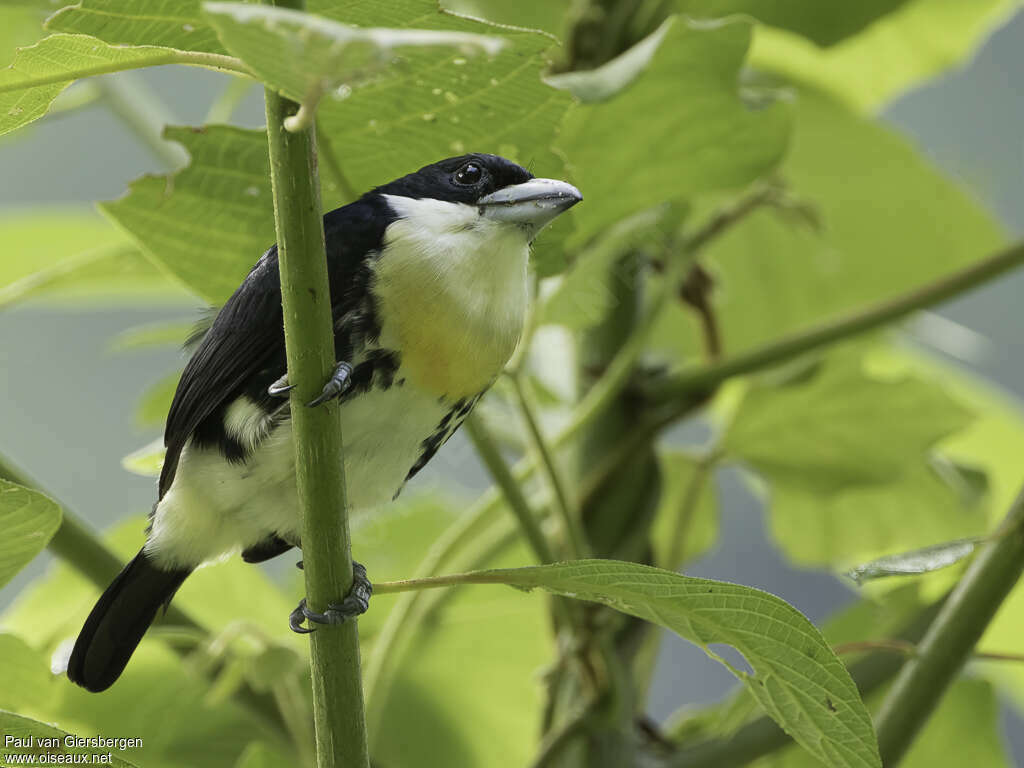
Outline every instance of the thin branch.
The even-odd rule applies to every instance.
[[[973,650],[1000,607],[1018,581],[1024,568],[1024,489],[1008,512],[1000,536],[982,545],[938,615],[917,647],[917,653],[905,664],[883,704],[876,720],[879,748],[885,766],[895,766],[906,752]]]
[[[975,263],[968,267],[889,300],[877,303],[854,313],[789,335],[729,359],[685,371],[648,384],[645,391],[653,403],[663,403],[713,388],[731,377],[750,373],[785,362],[806,353],[893,322],[917,310],[933,306],[1000,276],[1024,263],[1024,242]]]
[[[313,128],[291,133],[284,128],[285,119],[295,114],[299,106],[268,88],[264,91],[281,283],[288,375],[293,386],[290,401],[296,464],[296,482],[302,521],[302,543],[307,603],[314,611],[324,611],[329,604],[340,603],[353,584],[344,471],[340,410],[336,401],[312,409],[303,405],[317,396],[335,367],[333,328],[316,159],[316,145]],[[347,621],[340,625],[323,626],[311,634],[313,705],[318,768],[369,768],[356,621]],[[303,1],[275,3],[301,10]]]
[[[231,77],[221,92],[212,103],[203,121],[204,124],[219,123],[227,123],[255,83],[247,78]]]
[[[509,507],[515,516],[521,529],[540,563],[547,564],[555,562],[555,557],[541,529],[538,516],[531,507],[500,453],[494,440],[480,417],[472,413],[465,422],[465,428],[473,444],[498,487],[502,490]]]
[[[326,131],[321,130],[321,122],[317,121],[317,133],[322,163],[332,183],[342,195],[341,204],[347,204],[357,199],[359,195],[346,176],[338,159],[333,142]]]
[[[907,641],[899,640],[870,640],[845,643],[832,647],[835,653],[841,655],[875,650],[888,651],[912,657],[919,655],[918,646]],[[990,652],[976,652],[971,654],[971,659],[981,661],[990,661],[1024,663],[1024,654],[1020,653]]]
[[[170,109],[161,101],[135,72],[124,72],[114,76],[103,77],[96,81],[106,105],[159,160],[170,170],[176,170],[188,163],[188,154],[181,145],[164,139],[163,132],[165,126],[175,121]]]
[[[588,546],[578,517],[568,495],[566,484],[550,447],[540,428],[537,416],[537,406],[529,392],[521,374],[516,374],[511,377],[517,397],[520,410],[528,429],[532,446],[550,489],[555,510],[559,516],[569,556],[574,559],[585,556]]]

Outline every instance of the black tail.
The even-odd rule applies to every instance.
[[[104,691],[117,680],[162,605],[166,605],[190,573],[192,569],[160,570],[141,549],[133,560],[127,564],[102,595],[87,619],[78,637],[69,661],[68,676],[73,682],[93,692]]]

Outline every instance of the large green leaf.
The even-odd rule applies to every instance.
[[[5,753],[13,756],[68,756],[77,755],[111,757],[111,761],[102,763],[117,768],[133,768],[133,765],[121,757],[121,750],[113,750],[107,746],[85,747],[71,746],[65,744],[66,732],[55,727],[11,712],[0,711],[0,739],[5,744],[4,749]],[[47,746],[44,740],[53,740],[54,746]],[[66,757],[66,761],[70,762],[72,758]]]
[[[983,681],[962,677],[950,687],[900,763],[900,768],[962,768],[967,765],[982,768],[1011,768],[1014,764],[1007,752],[1000,726],[999,702],[991,685]],[[751,764],[755,768],[821,768],[821,764],[794,747]]]
[[[52,699],[56,689],[46,658],[14,634],[0,633],[0,679],[3,683],[0,687],[0,710],[37,710],[47,705]]]
[[[792,332],[905,292],[984,257],[1002,245],[1003,234],[991,215],[982,209],[969,193],[938,172],[901,137],[876,122],[861,118],[833,99],[810,90],[801,91],[792,145],[780,172],[793,194],[814,207],[822,226],[818,234],[799,227],[770,210],[757,210],[707,246],[705,259],[715,282],[713,300],[726,355],[734,354]],[[688,362],[692,357],[692,319],[675,306],[658,328],[652,345]]]
[[[457,583],[501,583],[527,590],[538,587],[560,595],[603,604],[671,630],[699,646],[730,669],[769,714],[810,753],[829,766],[881,766],[871,720],[846,669],[819,632],[803,615],[780,598],[750,587],[690,577],[634,563],[606,560],[584,560],[544,566],[483,571],[456,577]],[[712,644],[727,644],[743,655],[752,672],[745,672],[715,653]]]
[[[558,142],[587,201],[576,212],[578,231],[571,241],[577,244],[623,216],[664,201],[682,199],[705,192],[740,186],[769,171],[781,158],[790,132],[789,108],[777,102],[754,110],[742,102],[736,80],[751,40],[751,23],[736,18],[709,26],[672,17],[654,34],[662,38],[646,68],[620,93],[606,102],[579,105],[570,113]]]
[[[10,67],[0,69],[0,135],[8,133],[43,116],[56,97],[74,80],[126,69],[177,63],[181,62],[181,55],[174,50],[148,46],[128,47],[110,45],[96,38],[85,35],[54,34],[31,46],[20,49]]]
[[[135,0],[83,0],[62,9],[47,20],[46,26],[50,31],[87,34],[113,44],[146,45],[159,46],[181,50],[225,53],[216,33],[201,16],[201,0],[148,0],[144,8]]]
[[[860,355],[842,354],[834,356],[808,379],[781,386],[764,385],[752,388],[742,401],[722,442],[723,451],[771,477],[799,479],[812,488],[831,490],[858,484],[884,483],[902,475],[908,465],[924,466],[929,449],[940,439],[968,425],[971,414],[937,385],[920,379],[884,380],[867,375]]]
[[[412,650],[398,668],[394,686],[373,739],[372,753],[382,764],[399,768],[472,768],[492,764],[498,754],[502,765],[527,766],[535,752],[538,733],[536,715],[543,696],[538,671],[552,659],[545,605],[540,601],[525,599],[510,590],[500,592],[482,585],[457,589],[431,621],[417,633]],[[517,565],[530,557],[524,547],[514,547],[494,565]],[[388,595],[379,595],[374,610],[387,609],[394,600]],[[392,532],[400,534],[403,520],[390,527]],[[408,564],[394,572],[408,573]],[[459,685],[451,685],[453,680],[465,681]]]
[[[216,305],[226,300],[259,257],[275,241],[273,203],[269,186],[269,167],[265,133],[222,126],[195,129],[169,127],[164,135],[183,144],[192,157],[190,165],[175,175],[171,184],[163,177],[146,176],[133,183],[127,196],[100,205],[100,209],[134,237],[147,252],[199,296]]]
[[[683,12],[697,18],[726,16],[732,14],[749,14],[765,24],[789,30],[821,46],[832,45],[845,38],[856,33],[906,4],[908,0],[861,0],[845,3],[823,3],[818,0],[677,0],[677,7]]]
[[[439,13],[435,0],[396,0],[383,6],[347,0],[322,11],[325,16],[360,26],[385,25],[399,29],[415,28],[501,35],[505,41],[504,49],[494,57],[469,59],[459,52],[407,49],[389,75],[357,88],[346,98],[324,100],[320,112],[321,126],[332,142],[339,163],[354,190],[361,191],[410,172],[432,161],[467,152],[492,152],[527,165],[538,176],[562,176],[562,161],[549,150],[572,98],[566,93],[549,87],[539,79],[548,62],[544,54],[552,40],[540,34],[506,30]],[[554,238],[551,231],[540,238],[549,242]]]
[[[262,81],[300,104],[309,121],[322,97],[341,85],[351,90],[351,85],[370,78],[393,62],[395,49],[453,47],[463,56],[483,51],[493,55],[502,47],[502,39],[459,31],[395,29],[355,27],[312,14],[281,8],[255,6],[236,2],[207,2],[204,6],[205,15],[230,53],[242,59]]]
[[[725,454],[754,468],[770,485],[771,514],[770,527],[777,544],[793,561],[844,568],[874,557],[982,533],[987,525],[986,507],[975,495],[968,498],[933,469],[933,454],[936,444],[970,425],[973,415],[934,380],[907,374],[870,375],[860,354],[836,354],[813,375],[790,385],[756,387],[743,399],[723,440]]]
[[[180,301],[185,295],[177,285],[158,269],[122,234],[91,211],[59,208],[0,211],[0,226],[5,236],[4,257],[0,263],[0,309],[30,299],[43,299],[89,306],[109,306],[112,301],[127,303],[155,300]]]
[[[751,54],[751,62],[756,68],[781,74],[830,92],[856,108],[873,111],[908,89],[961,63],[1017,6],[1016,0],[971,0],[967,2],[944,0],[912,0],[879,20],[862,33],[824,51],[805,39],[780,30],[759,29]],[[835,8],[817,3],[822,15],[835,13]],[[844,8],[858,9],[866,3],[843,3]]]
[[[53,501],[39,492],[25,488],[0,478],[0,528],[3,532],[0,542],[0,586],[6,584],[19,571],[44,549],[61,524],[61,508]]]

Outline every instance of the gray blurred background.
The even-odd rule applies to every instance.
[[[182,364],[181,354],[170,347],[113,354],[108,348],[112,336],[133,325],[193,317],[199,307],[181,303],[134,311],[18,308],[0,316],[0,449],[97,527],[105,527],[123,517],[148,511],[154,499],[155,483],[120,469],[121,457],[159,435],[157,430],[139,430],[133,417],[134,404],[145,387]],[[966,67],[900,99],[885,111],[883,119],[915,141],[938,166],[959,179],[995,212],[1013,235],[1024,235],[1024,100],[1019,93],[1024,71],[1024,14],[996,33]],[[84,205],[122,195],[131,180],[146,172],[163,171],[158,161],[108,110],[92,108],[63,117],[39,121],[25,136],[0,143],[0,205],[6,209],[39,205]],[[761,505],[729,474],[719,477],[723,532],[718,547],[688,573],[754,585],[783,597],[818,622],[852,598],[848,586],[825,574],[793,569],[781,560],[764,537]],[[1019,333],[1020,296],[1024,294],[1024,274],[1018,273],[941,308],[941,314],[992,340],[987,356],[972,367],[1019,397],[1024,397],[1024,334]],[[699,650],[672,635],[665,643],[650,702],[653,716],[665,717],[682,703],[715,701],[734,685],[733,677]],[[224,84],[220,75],[196,70],[164,68],[139,74],[165,100],[178,124],[198,124]],[[470,491],[486,486],[486,478],[466,447],[453,440],[417,482],[453,481]],[[1007,709],[1003,726],[1018,765],[1024,765],[1024,722]],[[235,116],[235,122],[256,128],[264,122],[259,92],[254,88]],[[0,606],[8,604],[27,581],[44,570],[46,555],[0,592]]]

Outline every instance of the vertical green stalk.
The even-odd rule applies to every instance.
[[[322,224],[314,131],[312,127],[291,134],[284,129],[284,119],[296,113],[298,106],[267,89],[265,95],[270,159],[280,267],[288,373],[291,385],[291,416],[296,455],[296,480],[302,519],[302,543],[307,603],[315,611],[324,611],[330,603],[340,602],[350,589],[353,581],[343,464],[343,450],[339,406],[333,401],[313,409],[303,405],[317,396],[335,366],[331,307]],[[314,722],[318,768],[368,768],[369,764],[356,622],[349,621],[337,626],[323,626],[310,635]],[[301,0],[281,1],[276,4],[301,9]]]
[[[904,665],[886,699],[876,720],[879,748],[885,767],[897,765],[957,675],[999,608],[1018,581],[1024,568],[1024,489],[1010,509],[999,532],[981,548],[919,644],[917,654]]]

